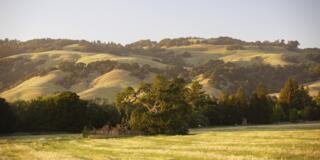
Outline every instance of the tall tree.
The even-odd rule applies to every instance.
[[[220,112],[223,116],[223,124],[232,125],[236,124],[240,124],[242,120],[240,109],[237,104],[234,95],[229,95],[225,93],[222,93],[219,99],[218,108]]]
[[[271,101],[270,97],[268,97],[266,88],[265,87],[262,83],[259,83],[256,89],[253,93],[250,99],[250,102],[248,116],[248,122],[251,123],[255,123],[260,124],[267,123],[271,121],[272,110]]]
[[[207,119],[211,116],[209,115],[215,105],[215,104],[207,94],[202,90],[202,86],[198,81],[194,81],[187,89],[186,96],[187,100],[189,103],[192,109],[192,113],[189,124],[192,127],[205,126],[209,125],[209,119]]]
[[[248,106],[248,102],[247,97],[243,88],[241,87],[239,87],[236,92],[234,96],[236,105],[238,106],[240,114],[242,119],[244,118],[247,119]]]
[[[298,86],[300,85],[294,80],[295,79],[289,78],[287,82],[286,82],[281,90],[280,89],[279,100],[280,104],[284,107],[284,110],[287,115],[289,114],[289,110],[292,109],[302,110],[305,106],[309,106],[312,105],[312,99],[309,95],[308,92],[309,91],[302,86]]]

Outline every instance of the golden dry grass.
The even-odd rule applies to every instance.
[[[54,93],[57,92],[65,91],[66,89],[56,84],[55,82],[61,79],[66,75],[64,72],[58,70],[56,71],[50,72],[50,73],[44,76],[37,76],[29,79],[16,86],[15,87],[1,93],[0,96],[5,98],[6,100],[11,101],[17,100],[20,99],[28,100],[36,97],[49,95]]]
[[[68,159],[93,159],[97,160],[108,159],[162,159],[183,159],[181,160],[202,159],[245,160],[250,159],[255,160],[290,159],[303,159],[318,160],[320,157],[320,123],[315,123],[311,124],[297,124],[232,127],[224,127],[197,129],[191,130],[191,135],[179,136],[167,136],[163,135],[153,136],[141,136],[120,138],[98,139],[87,139],[83,138],[79,135],[61,135],[39,136],[27,136],[5,137],[0,138],[0,159],[22,159],[26,160],[33,159],[57,159],[61,160]]]
[[[184,59],[187,64],[198,65],[203,64],[207,62],[212,59],[217,59],[225,54],[229,53],[230,52],[225,49],[225,46],[221,45],[217,45],[201,44],[196,44],[192,45],[184,46],[179,46],[167,48],[168,49],[173,51],[179,54],[186,52],[189,52],[191,55],[191,57],[185,58]]]
[[[272,65],[282,65],[280,66],[291,64],[283,60],[282,56],[284,53],[284,51],[280,49],[274,49],[269,51],[267,50],[250,49],[240,50],[227,50],[225,45],[221,45],[199,44],[195,44],[193,45],[171,47],[167,49],[172,50],[178,53],[188,52],[191,53],[191,57],[185,58],[186,63],[196,65],[203,64],[209,61],[209,60],[220,59],[226,62],[233,62],[241,64],[250,64],[255,63],[254,59],[257,57],[260,57],[264,63]],[[290,53],[291,55],[296,53]],[[247,63],[251,61],[253,63]]]
[[[87,54],[76,61],[79,63],[81,62],[86,64],[91,63],[97,61],[102,61],[107,60],[116,61],[120,63],[130,63],[128,64],[137,63],[141,65],[142,65],[146,64],[156,68],[163,68],[167,67],[167,65],[160,63],[156,61],[153,61],[151,57],[145,56],[134,55],[130,56],[118,56],[110,54],[103,53],[99,54]]]
[[[56,82],[65,77],[66,74],[60,71],[55,71],[43,76],[36,76],[22,82],[20,84],[1,93],[0,96],[5,98],[9,101],[12,101],[20,99],[27,100],[41,96],[49,95],[56,92],[68,90],[78,93],[83,99],[99,98],[105,98],[112,102],[115,98],[115,95],[127,86],[136,86],[142,81],[128,74],[129,72],[122,70],[115,70],[100,76],[96,73],[92,73],[87,77],[80,80],[69,89],[64,88],[63,86],[59,86]],[[44,62],[36,67],[43,69],[53,67],[54,67],[63,62],[86,63],[86,64],[98,61],[110,60],[122,63],[137,63],[141,65],[147,64],[153,67],[160,68],[164,68],[168,66],[158,62],[147,56],[118,56],[105,53],[101,54],[62,50],[55,50],[53,51],[34,53],[28,53],[11,56],[5,58],[21,58],[31,60],[36,62],[40,61]],[[151,74],[146,76],[145,81],[149,81],[154,75]]]
[[[277,66],[279,65],[282,66],[290,64],[284,60],[283,61],[282,54],[278,53],[265,53],[250,51],[242,51],[238,53],[237,53],[222,57],[220,59],[226,62],[231,62],[238,63],[236,62],[247,64],[251,64],[247,62],[250,62],[255,63],[256,59],[259,58],[261,59],[263,63],[272,65]]]
[[[112,102],[115,100],[116,94],[120,92],[125,88],[129,86],[136,87],[143,82],[150,82],[155,75],[151,74],[147,75],[145,79],[141,80],[135,77],[130,75],[130,72],[124,70],[116,69],[109,72],[99,76],[97,73],[92,73],[86,78],[73,85],[68,89],[67,89],[55,83],[59,80],[65,77],[67,74],[59,70],[50,72],[50,73],[44,76],[38,76],[31,78],[12,88],[8,90],[1,93],[0,96],[4,98],[9,101],[14,101],[20,99],[27,100],[41,96],[45,96],[50,95],[54,93],[68,90],[72,91],[78,94],[81,98],[86,99],[90,99],[99,98],[108,99],[108,101]]]
[[[215,88],[210,84],[209,79],[210,78],[204,78],[203,75],[197,75],[199,76],[195,77],[195,80],[199,82],[202,85],[203,89],[202,87],[203,91],[204,91],[208,94],[212,96],[219,97],[221,95],[222,91],[216,88]]]
[[[152,57],[136,55],[124,56],[119,56],[111,54],[105,53],[95,53],[81,52],[65,50],[55,50],[51,51],[35,53],[27,53],[6,57],[11,59],[14,58],[21,58],[28,59],[34,61],[43,61],[45,62],[37,67],[41,68],[45,68],[54,67],[62,62],[66,62],[66,61],[79,63],[81,62],[86,64],[98,61],[103,61],[107,60],[116,61],[120,63],[127,63],[131,64],[133,63],[137,63],[141,65],[147,64],[153,67],[158,68],[163,68],[167,67],[167,65],[154,61]]]
[[[116,69],[112,71],[111,71],[100,76],[94,79],[91,83],[89,87],[85,90],[79,93],[80,97],[86,99],[91,99],[99,97],[100,98],[106,98],[110,101],[111,101],[115,100],[116,94],[120,92],[125,88],[129,86],[135,87],[141,83],[141,80],[130,75],[130,72],[124,70]]]
[[[310,83],[305,84],[306,88],[307,86],[309,90],[309,94],[312,96],[317,96],[319,94],[320,90],[320,80]]]

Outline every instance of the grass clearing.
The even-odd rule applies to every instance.
[[[167,136],[163,135],[153,136],[142,136],[104,139],[87,139],[83,138],[79,135],[63,135],[19,136],[4,137],[0,138],[0,159],[99,159],[181,159],[258,159],[320,159],[320,123],[298,124],[273,125],[251,126],[223,127],[195,129],[191,130],[190,135],[180,136]]]

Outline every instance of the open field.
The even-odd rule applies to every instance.
[[[162,135],[154,136],[141,136],[121,138],[99,139],[87,139],[83,138],[79,135],[54,135],[32,136],[18,136],[4,137],[0,138],[0,159],[76,159],[320,159],[320,123],[300,124],[270,125],[255,126],[225,127],[197,129],[191,130],[191,135],[179,136],[166,136]]]

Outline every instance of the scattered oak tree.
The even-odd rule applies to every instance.
[[[143,84],[136,90],[128,89],[123,93],[119,93],[117,100],[117,106],[119,110],[126,118],[131,129],[141,131],[147,134],[186,134],[189,128],[188,123],[191,113],[191,108],[187,101],[186,96],[186,82],[182,79],[178,78],[171,80],[167,80],[162,76],[158,76],[154,78],[152,83]]]

